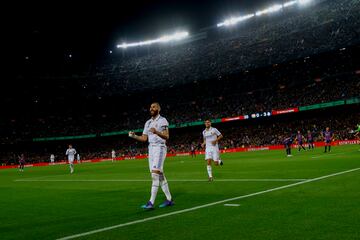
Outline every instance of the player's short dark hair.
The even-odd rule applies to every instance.
[[[204,122],[208,121],[211,122],[211,119],[210,118],[206,118],[204,121]]]
[[[161,108],[160,104],[158,103],[160,102],[152,102],[151,105],[153,104],[158,105],[159,108]]]

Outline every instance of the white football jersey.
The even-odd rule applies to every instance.
[[[146,122],[144,127],[143,134],[147,135],[148,137],[148,142],[151,144],[165,144],[166,142],[166,140],[151,132],[149,131],[151,128],[155,128],[157,131],[162,132],[167,129],[169,125],[167,120],[163,117],[159,115],[158,116],[158,117],[154,119],[150,119]]]
[[[76,150],[73,148],[68,148],[66,152],[66,156],[67,155],[69,160],[74,160],[74,157],[76,153]]]
[[[219,135],[220,137],[221,133],[215,128],[211,127],[207,130],[206,128],[203,132],[203,137],[205,141],[206,147],[206,149],[215,148],[219,149],[218,148],[218,143],[215,144],[215,146],[212,142],[216,140]]]
[[[111,152],[112,158],[115,158],[116,156],[116,152],[114,151]]]

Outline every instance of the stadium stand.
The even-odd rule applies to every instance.
[[[18,79],[28,79],[32,86],[19,87],[19,94],[15,96],[6,96],[3,107],[8,114],[0,116],[0,137],[2,156],[2,162],[11,161],[17,153],[6,153],[2,150],[15,145],[26,153],[29,161],[39,161],[53,151],[60,157],[64,147],[61,142],[61,151],[50,144],[48,148],[44,142],[29,151],[29,142],[36,137],[69,136],[85,134],[99,134],[107,132],[141,128],[148,117],[148,106],[151,101],[159,101],[162,105],[162,114],[173,124],[196,121],[202,121],[206,118],[214,119],[315,104],[360,97],[360,36],[360,6],[356,0],[333,1],[320,1],[312,7],[310,11],[302,11],[296,8],[287,10],[274,16],[268,17],[230,28],[209,28],[202,34],[207,37],[189,43],[173,46],[146,47],[139,50],[124,50],[119,54],[88,65],[81,66],[68,64],[42,70],[27,63],[20,69]],[[223,147],[229,147],[247,145],[264,145],[281,143],[283,137],[300,126],[304,129],[320,123],[312,118],[289,122],[285,121],[277,126],[272,119],[257,126],[230,127],[226,127]],[[92,158],[105,156],[114,145],[124,147],[119,153],[132,155],[144,152],[144,146],[137,144],[129,145],[128,141],[120,138],[119,142],[113,141],[91,147],[91,139],[85,140],[88,147],[82,147],[83,157]],[[344,114],[335,114],[319,122],[325,125],[331,125],[340,140],[349,138],[349,132],[359,117],[344,108]],[[188,134],[176,129],[181,134],[169,141],[170,151],[187,151],[191,142],[198,142],[198,129],[194,132],[190,129]],[[6,106],[6,102],[14,102],[14,106]],[[322,118],[320,111],[315,119]],[[351,109],[358,112],[358,106]]]

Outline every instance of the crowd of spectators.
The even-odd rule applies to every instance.
[[[149,116],[148,107],[152,100],[161,102],[162,114],[167,117],[170,124],[176,124],[203,120],[207,118],[213,119],[227,117],[231,117],[276,109],[284,109],[314,104],[360,97],[360,47],[346,50],[333,52],[256,70],[204,81],[195,82],[167,89],[160,89],[155,91],[143,92],[119,99],[115,97],[110,97],[100,100],[96,97],[92,102],[80,97],[79,101],[69,98],[59,105],[49,106],[44,106],[41,112],[37,114],[32,112],[20,115],[20,117],[7,119],[0,131],[3,143],[15,138],[22,139],[30,139],[36,137],[46,137],[91,134],[142,128],[144,123]],[[4,114],[3,118],[10,117]]]
[[[360,97],[360,3],[356,0],[333,0],[331,1],[317,1],[307,9],[289,8],[281,13],[251,21],[229,29],[209,29],[200,40],[176,46],[155,47],[136,54],[128,50],[123,55],[106,60],[102,59],[79,72],[75,68],[68,71],[47,73],[44,77],[40,72],[24,73],[24,79],[29,78],[34,86],[19,87],[19,94],[12,99],[20,98],[16,115],[12,111],[13,106],[0,117],[0,143],[5,145],[31,141],[35,137],[45,137],[92,134],[142,128],[148,116],[148,106],[151,101],[159,101],[162,106],[162,114],[173,124],[241,115]],[[286,129],[293,129],[300,125],[309,125],[313,119],[309,118],[300,123],[296,121],[279,126],[274,123],[265,127],[267,131],[255,131],[256,126],[233,130],[229,128],[224,131],[233,133],[222,144],[227,147],[274,144],[281,142]],[[340,139],[348,138],[347,131],[352,125],[351,121],[346,122],[338,118],[330,118]],[[196,139],[191,134],[184,134],[181,141],[171,140],[170,151],[181,151],[189,148],[188,144]],[[126,141],[120,144],[127,146],[119,154],[135,155],[146,150]],[[91,158],[108,156],[109,149],[105,145],[103,153],[92,149],[84,151],[84,157]],[[43,160],[43,155],[29,151],[26,155],[31,159]],[[31,98],[33,106],[21,106],[24,96]],[[263,128],[267,124],[257,126],[258,130]]]
[[[354,130],[360,119],[360,113],[358,105],[346,107],[340,107],[333,109],[326,109],[308,112],[292,114],[284,116],[263,118],[230,123],[215,124],[214,127],[218,128],[224,136],[220,145],[221,149],[241,147],[247,147],[277,145],[281,145],[286,137],[294,136],[299,129],[305,137],[308,130],[312,131],[315,141],[322,141],[321,134],[327,126],[334,132],[334,139],[339,140],[347,140],[354,139]],[[129,138],[125,135],[114,137],[100,137],[92,139],[78,140],[74,140],[71,142],[80,154],[82,159],[110,158],[112,149],[116,150],[117,156],[133,156],[147,153],[147,144],[137,142]],[[2,151],[0,157],[2,164],[10,164],[17,162],[17,156],[21,153],[25,153],[28,162],[36,162],[49,161],[50,154],[55,154],[57,161],[65,160],[65,152],[68,141],[57,141],[53,142],[42,142],[29,144],[23,147],[15,146],[15,151]],[[202,142],[202,134],[203,126],[180,129],[172,129],[170,139],[167,144],[169,153],[182,152],[189,152],[191,144],[195,146],[201,151],[200,143]]]
[[[115,58],[111,62],[99,63],[93,67],[91,75],[95,79],[92,83],[97,90],[97,94],[102,96],[123,93],[135,92],[141,89],[151,89],[163,86],[174,86],[188,82],[204,80],[273,64],[277,64],[292,59],[302,58],[323,52],[348,46],[359,42],[360,24],[360,4],[353,0],[334,0],[325,1],[305,9],[299,9],[295,7],[293,11],[285,11],[281,14],[257,19],[243,24],[236,29],[236,26],[230,29],[216,29],[207,33],[208,38],[180,46],[166,48],[147,54],[131,56],[127,55],[119,60]],[[127,49],[123,51],[132,51]]]

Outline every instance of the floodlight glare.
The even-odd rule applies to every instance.
[[[305,5],[311,2],[311,0],[298,0],[298,3],[301,5]]]
[[[238,17],[234,17],[224,21],[224,22],[217,24],[218,27],[227,26],[233,25],[251,18],[255,16],[255,14],[249,14],[247,15]]]
[[[123,48],[125,49],[129,47],[134,47],[139,46],[150,45],[156,43],[164,43],[172,41],[178,41],[188,37],[189,33],[187,32],[177,32],[171,35],[165,35],[159,38],[155,39],[137,42],[131,43],[123,43],[119,45],[117,45],[117,48]]]
[[[256,12],[257,13],[254,15],[259,16],[266,14],[275,12],[280,11],[283,7],[283,6],[279,4],[275,4],[277,5],[274,5],[266,9]]]
[[[258,11],[254,14],[250,14],[238,17],[233,17],[228,19],[223,22],[217,24],[217,27],[229,26],[234,25],[240,22],[251,18],[257,16],[261,16],[267,14],[276,12],[280,11],[285,8],[296,5],[296,4],[301,5],[305,5],[311,2],[313,0],[288,0],[288,1],[282,4],[276,4],[268,8],[261,10]]]
[[[284,8],[292,6],[298,3],[296,0],[293,1],[285,2],[283,5]]]

